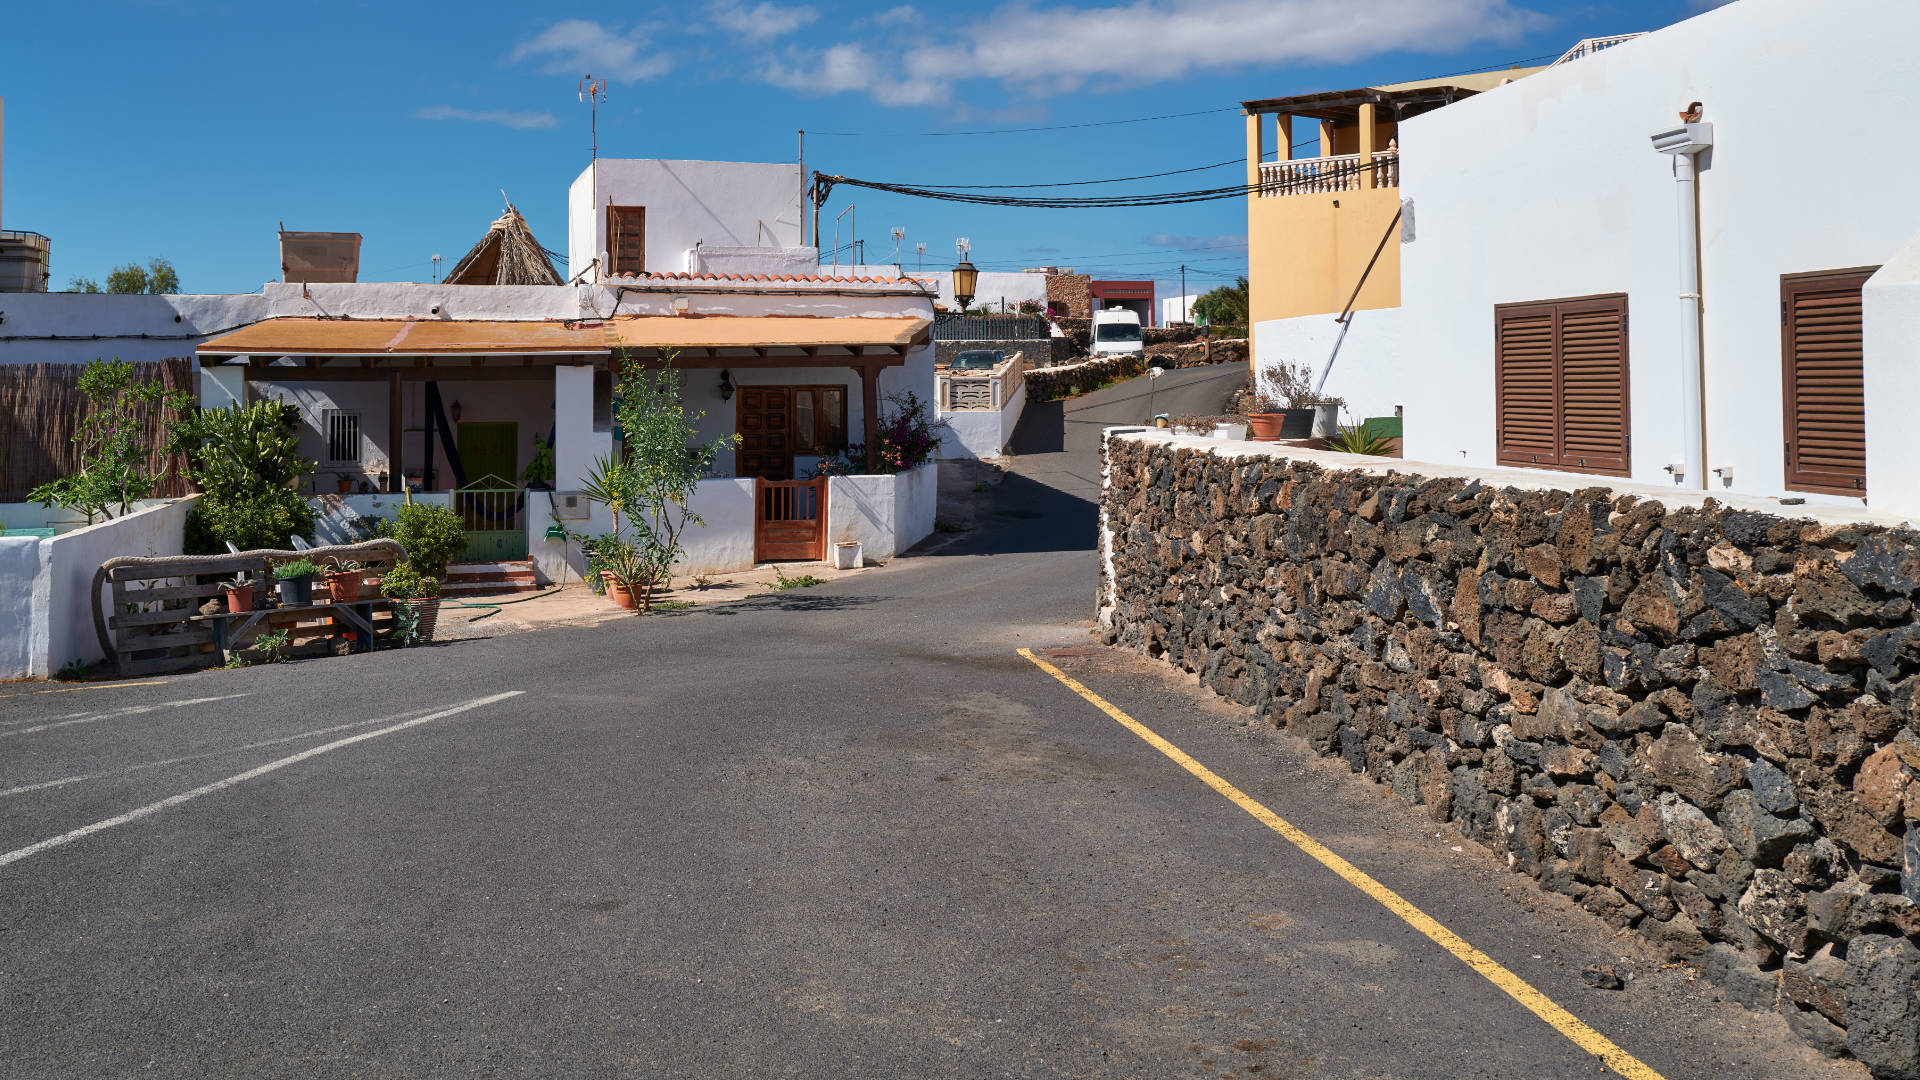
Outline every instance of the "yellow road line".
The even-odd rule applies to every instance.
[[[1664,1080],[1662,1076],[1431,917],[1210,770],[1190,756],[1030,650],[1021,647],[1020,654],[1277,833],[1448,951],[1585,1051],[1631,1080]]]
[[[0,699],[33,694],[59,694],[95,690],[165,685],[167,680],[156,680],[140,682],[113,682],[73,687],[35,690],[20,693],[0,695]]]

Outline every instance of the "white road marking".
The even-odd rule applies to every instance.
[[[1,798],[93,780],[120,776],[143,770],[197,761],[321,736],[355,728],[396,721],[421,710],[414,710],[394,716],[346,723],[285,736],[202,753],[142,763],[96,773],[76,775],[0,790]]]
[[[164,709],[180,707],[250,696],[246,693],[194,698],[140,706],[133,706],[115,710],[70,714],[70,718],[7,731],[0,731],[0,738],[28,734],[71,725],[110,719],[117,719]]]
[[[0,868],[47,850],[66,845],[94,834],[150,816],[201,797],[223,791],[248,781],[331,751],[398,732],[518,696],[525,692],[516,690],[488,696],[386,727],[333,741],[158,801],[122,814],[0,855]]]

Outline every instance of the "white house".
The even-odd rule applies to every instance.
[[[259,294],[198,297],[14,294],[0,302],[0,363],[197,357],[203,404],[276,397],[298,405],[306,419],[301,451],[319,462],[313,494],[330,501],[329,516],[388,508],[387,493],[416,492],[457,503],[494,558],[532,558],[552,578],[567,554],[540,540],[551,520],[546,499],[528,487],[576,491],[596,458],[613,450],[612,387],[621,365],[672,363],[682,371],[686,405],[703,413],[702,436],[739,435],[739,446],[723,454],[703,500],[711,527],[697,535],[685,573],[739,569],[758,558],[757,484],[804,479],[824,456],[844,455],[858,468],[877,445],[881,422],[909,392],[933,408],[932,290],[900,275],[823,275],[813,248],[797,246],[799,173],[794,166],[745,163],[601,160],[572,187],[569,255],[577,281],[566,285],[267,284]],[[868,553],[885,558],[931,532],[934,485],[930,466],[923,477],[839,485],[829,506],[811,507],[813,550],[829,539],[865,539]]]
[[[1903,0],[1742,0],[1402,124],[1403,190],[1418,227],[1401,251],[1405,347],[1396,370],[1406,401],[1405,454],[1416,460],[1614,475],[1651,483],[1920,514],[1920,472],[1912,468],[1912,418],[1920,408],[1914,357],[1920,334],[1920,204],[1911,191],[1920,148],[1910,137],[1911,42],[1920,36],[1920,6]]]

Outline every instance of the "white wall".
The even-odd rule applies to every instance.
[[[1663,466],[1681,459],[1677,221],[1672,162],[1649,145],[1649,134],[1676,126],[1678,110],[1698,99],[1714,127],[1715,147],[1701,158],[1700,196],[1708,466],[1733,468],[1732,491],[1774,496],[1783,493],[1780,275],[1885,263],[1920,229],[1920,206],[1910,183],[1920,161],[1905,103],[1911,41],[1920,35],[1920,6],[1901,0],[1741,0],[1668,28],[1409,121],[1401,129],[1403,188],[1418,212],[1418,238],[1402,247],[1407,457],[1479,466],[1494,463],[1493,305],[1621,291],[1628,294],[1633,479],[1671,485]],[[1870,474],[1868,495],[1879,505],[1882,480]],[[1807,494],[1808,504],[1860,501]]]
[[[1920,513],[1920,469],[1914,468],[1913,418],[1920,415],[1920,379],[1916,379],[1916,359],[1920,357],[1920,237],[1915,237],[1871,279],[1863,290],[1865,344],[1864,365],[1867,469],[1870,500],[1877,506],[1910,513]]]
[[[1039,273],[985,271],[979,273],[973,305],[978,308],[990,306],[997,312],[1004,300],[1010,313],[1016,313],[1020,302],[1034,301],[1044,310],[1047,304],[1046,275]],[[960,310],[953,289],[951,270],[919,272],[908,272],[908,276],[927,282],[939,290],[939,302],[950,311]]]
[[[1001,410],[973,410],[941,411],[938,416],[943,425],[937,456],[941,459],[971,459],[1000,457],[1009,443],[1027,402],[1026,382],[1022,380]]]
[[[929,463],[903,473],[891,475],[840,476],[829,479],[827,546],[845,542],[861,542],[864,561],[887,561],[933,532],[937,500],[937,465]]]
[[[754,564],[755,498],[755,479],[703,479],[689,507],[705,521],[705,526],[690,526],[683,534],[684,556],[674,564],[676,576],[704,575],[749,569]]]
[[[193,356],[195,347],[207,337],[265,318],[269,304],[260,294],[155,296],[69,293],[0,294],[0,363],[83,363],[97,359],[119,359],[132,363]]]
[[[32,537],[0,535],[0,681],[29,677],[33,671],[35,612],[35,583],[41,576],[41,541]]]
[[[894,530],[892,551],[880,557],[890,558],[909,549],[932,533],[936,522],[938,469],[936,464],[928,463],[895,476]]]
[[[1184,296],[1169,297],[1160,299],[1160,326],[1171,326],[1192,321],[1192,305],[1200,299],[1201,294],[1188,294]]]
[[[606,206],[611,205],[646,207],[645,264],[649,272],[687,271],[686,252],[699,244],[734,247],[802,245],[800,201],[803,182],[798,164],[639,159],[601,159],[575,179],[569,194],[569,278],[581,275],[606,247]]]
[[[1344,398],[1347,403],[1340,422],[1353,424],[1370,417],[1395,416],[1395,407],[1409,404],[1405,366],[1420,360],[1403,352],[1403,308],[1387,308],[1352,312],[1349,318],[1349,329],[1325,386],[1325,394]],[[1253,352],[1256,371],[1264,371],[1282,363],[1306,364],[1316,380],[1325,369],[1341,327],[1332,313],[1260,322],[1253,325]]]
[[[0,577],[0,596],[24,587],[32,597],[27,676],[47,678],[75,659],[89,663],[105,660],[94,627],[89,599],[94,575],[106,559],[123,556],[168,556],[182,553],[184,519],[198,496],[160,503],[94,526],[39,541],[38,575],[28,583]],[[104,584],[101,591],[103,604],[110,593]]]

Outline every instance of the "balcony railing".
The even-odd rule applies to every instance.
[[[1398,186],[1398,150],[1389,149],[1375,153],[1370,164],[1359,155],[1340,155],[1306,159],[1295,159],[1261,163],[1259,194],[1263,197],[1356,190],[1366,188]]]

